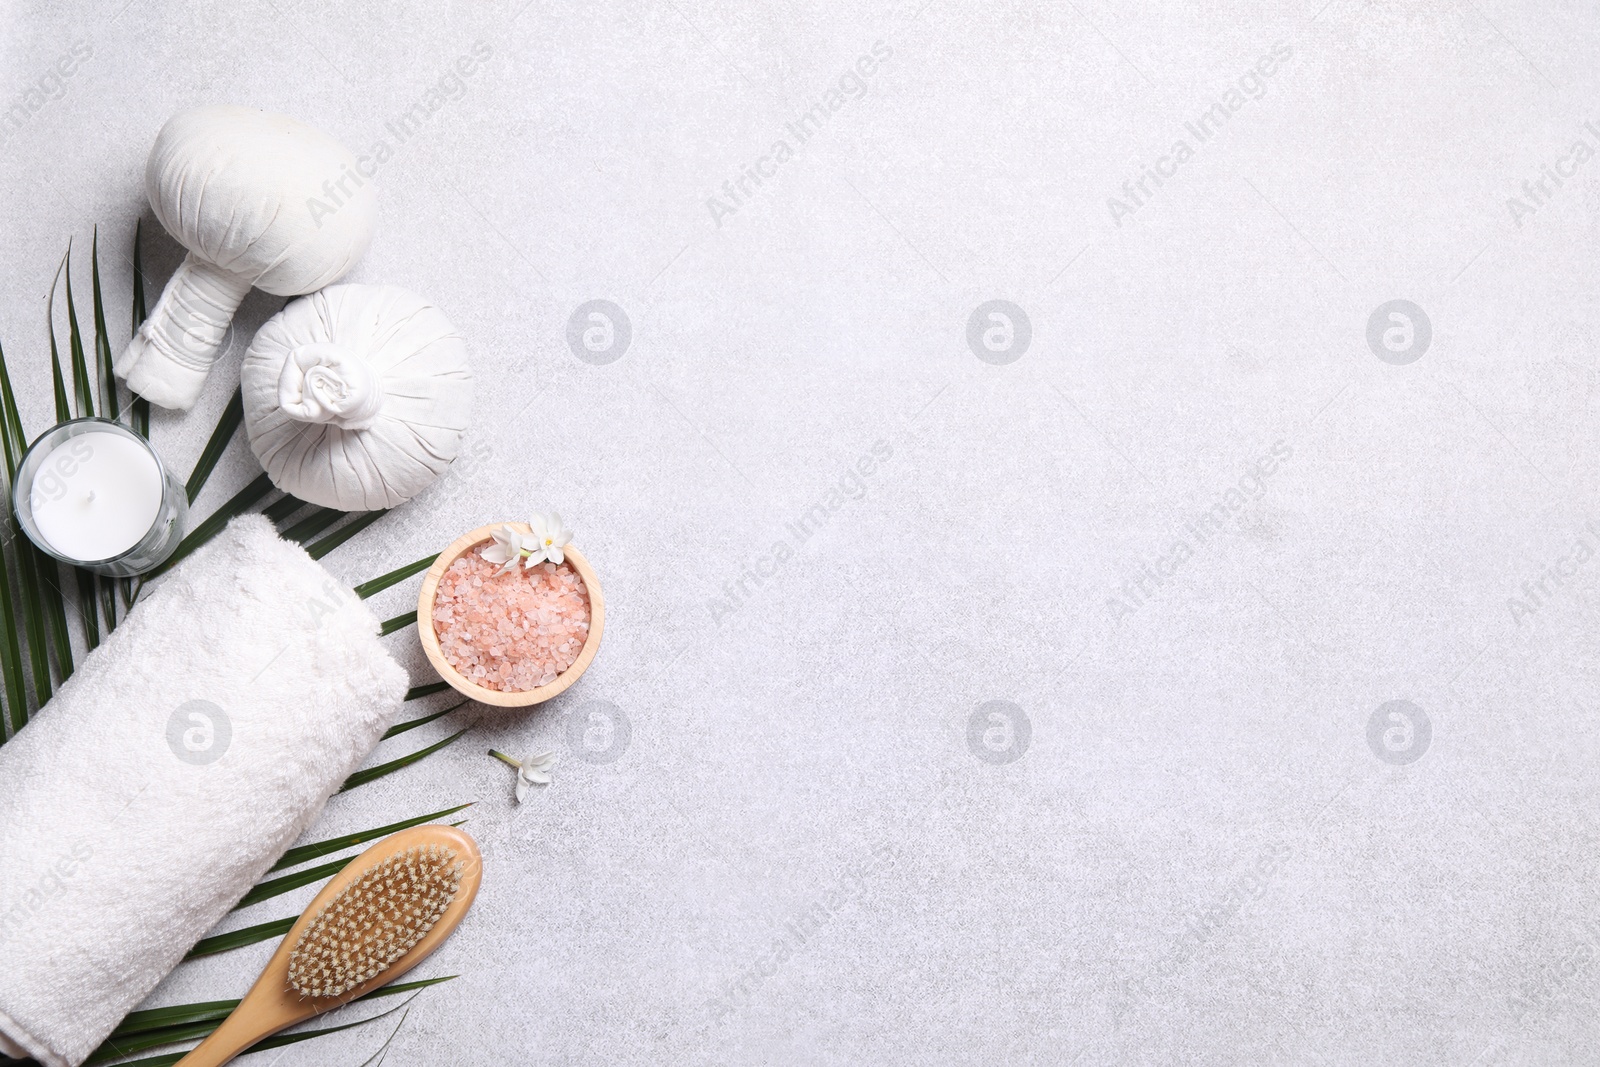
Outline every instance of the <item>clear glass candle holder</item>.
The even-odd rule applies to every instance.
[[[188,510],[187,491],[144,438],[115,421],[91,417],[60,423],[37,439],[23,455],[12,489],[14,510],[24,534],[43,552],[64,563],[106,576],[129,577],[149,572],[170,557],[183,536]],[[100,555],[95,546],[113,551],[102,558],[78,558],[81,553]],[[146,528],[144,517],[153,514]]]

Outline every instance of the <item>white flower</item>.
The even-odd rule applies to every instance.
[[[490,750],[489,754],[518,769],[518,774],[515,787],[515,798],[519,804],[523,802],[531,785],[549,785],[552,780],[551,771],[556,761],[556,755],[552,752],[541,753],[520,761],[495,750]]]
[[[503,525],[492,533],[493,543],[481,550],[481,557],[490,563],[501,564],[500,573],[505,573],[515,569],[518,560],[531,545],[527,535],[523,535],[509,525]]]
[[[529,554],[524,566],[529,569],[543,560],[560,565],[564,560],[564,549],[571,539],[571,533],[564,526],[558,512],[535,513],[529,522],[532,532],[524,537],[523,546]]]
[[[520,557],[524,569],[530,569],[539,563],[547,561],[556,564],[564,563],[564,549],[571,539],[571,533],[564,526],[558,512],[535,513],[530,521],[531,533],[522,534],[509,525],[503,525],[492,533],[493,543],[481,550],[481,555],[486,561],[501,565],[499,574],[514,570]]]

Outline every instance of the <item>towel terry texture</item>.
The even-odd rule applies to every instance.
[[[172,572],[85,661],[37,716],[0,750],[0,1035],[50,1067],[80,1064],[316,819],[325,802],[377,743],[402,703],[408,679],[378,641],[378,622],[358,598],[260,516],[241,517]]]

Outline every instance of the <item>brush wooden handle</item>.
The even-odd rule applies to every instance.
[[[291,1020],[268,1030],[261,1030],[266,1020],[256,1013],[243,1012],[245,1006],[242,1002],[219,1027],[198,1046],[189,1052],[179,1063],[183,1067],[218,1067],[229,1062],[259,1040],[300,1020]]]
[[[220,1067],[259,1041],[286,1028],[343,1005],[397,979],[423,961],[451,934],[473,902],[481,880],[481,854],[472,838],[455,827],[428,825],[404,830],[382,840],[354,859],[320,891],[285,937],[251,990],[219,1028],[178,1062],[177,1067]],[[289,956],[306,928],[326,904],[373,867],[397,853],[428,844],[453,849],[464,868],[455,897],[431,929],[414,946],[379,975],[335,998],[303,998],[288,983]]]

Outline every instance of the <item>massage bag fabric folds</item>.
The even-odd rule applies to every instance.
[[[0,750],[0,1032],[51,1066],[80,1064],[316,819],[325,802],[377,743],[402,702],[408,679],[378,641],[378,623],[361,601],[259,515],[240,518],[171,573],[85,661],[42,711]]]

